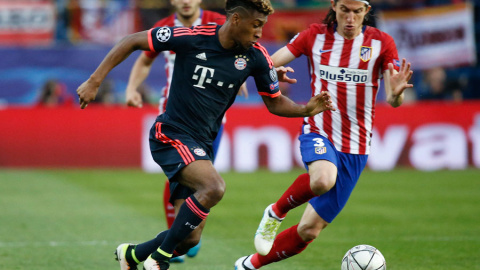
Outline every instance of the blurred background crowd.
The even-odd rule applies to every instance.
[[[0,105],[19,106],[44,105],[48,106],[71,105],[76,101],[75,89],[82,81],[86,79],[113,44],[127,34],[150,28],[158,19],[170,15],[172,11],[168,0],[0,0],[0,81]],[[415,87],[407,92],[407,101],[412,102],[427,100],[445,100],[455,102],[470,99],[480,99],[480,69],[478,62],[480,49],[477,45],[480,37],[480,14],[479,1],[451,0],[371,0],[373,16],[370,23],[393,36],[401,56],[412,62],[415,71],[413,81]],[[271,53],[313,22],[321,22],[331,4],[329,0],[271,0],[277,12],[270,16],[261,42]],[[103,84],[97,101],[107,104],[124,103],[124,92],[132,62],[127,62]],[[298,89],[308,87],[308,71],[302,62],[298,66],[296,76],[304,80],[297,85],[285,86],[285,94],[289,94],[296,101],[306,100],[309,91]],[[158,93],[163,85],[164,70],[145,82],[141,90],[147,102],[156,103]],[[203,0],[203,8],[223,13],[225,0]],[[251,98],[240,102],[259,102],[260,99]],[[248,89],[254,96],[255,89],[253,85]],[[381,103],[383,92],[379,91],[379,99]],[[158,68],[162,69],[163,65],[159,64]]]

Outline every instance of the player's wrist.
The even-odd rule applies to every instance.
[[[398,95],[391,94],[387,100],[387,101],[391,106],[396,107],[400,106],[403,102],[403,93]]]
[[[99,78],[93,74],[93,75],[90,76],[87,82],[92,85],[96,87],[99,87],[102,81],[103,80]]]
[[[126,92],[127,96],[129,94],[133,94],[137,92],[137,91],[136,87],[128,87],[127,85]]]
[[[302,105],[304,106],[303,111],[303,117],[310,117],[315,115],[317,113],[314,113],[315,109],[307,105]]]

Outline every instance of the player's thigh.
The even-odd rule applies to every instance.
[[[308,164],[310,178],[311,183],[310,183],[312,190],[316,191],[318,189],[325,191],[327,191],[332,188],[335,184],[337,177],[338,170],[335,164],[328,160],[317,160]]]
[[[300,150],[302,155],[302,159],[310,175],[310,182],[312,190],[317,194],[322,194],[332,188],[336,181],[337,176],[338,152],[332,143],[325,137],[316,133],[309,133],[307,134],[303,134],[299,137],[300,143]]]
[[[307,204],[307,206],[300,221],[297,229],[299,234],[304,241],[309,241],[315,239],[319,234],[329,223],[325,221],[322,217],[320,217],[311,204]]]
[[[203,160],[199,160],[191,163],[185,167],[175,176],[174,180],[183,186],[191,189],[194,193],[196,200],[203,206],[208,209],[212,208],[214,206],[222,199],[225,192],[225,183],[223,179],[215,169],[210,161]]]
[[[189,164],[182,169],[174,178],[175,181],[177,181],[184,186],[188,187],[193,190],[196,191],[207,189],[224,189],[225,184],[223,179],[214,167],[211,161],[207,160],[198,160]]]

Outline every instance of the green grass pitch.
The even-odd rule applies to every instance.
[[[152,238],[159,232],[166,229],[161,202],[165,177],[160,174],[147,174],[137,170],[17,170],[1,169],[0,177],[0,269],[59,269],[119,269],[112,253],[119,243],[128,242],[138,243]],[[358,244],[370,244],[380,249],[386,258],[388,270],[465,269],[480,269],[480,171],[472,169],[464,171],[421,172],[412,170],[397,170],[389,172],[364,172],[348,204],[336,220],[301,254],[282,262],[267,266],[261,269],[281,270],[288,269],[303,270],[326,269],[339,270],[343,255],[350,248]],[[232,173],[222,174],[227,183],[227,191],[223,199],[212,211],[204,231],[202,248],[196,258],[187,258],[185,263],[172,265],[169,269],[190,270],[233,270],[233,264],[237,258],[254,252],[253,237],[265,207],[276,200],[302,170],[295,170],[288,173],[274,173],[263,171],[248,174]],[[280,230],[296,224],[303,212],[304,205],[290,212]]]

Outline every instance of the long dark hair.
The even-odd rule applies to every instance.
[[[326,16],[323,21],[323,23],[329,26],[333,26],[334,23],[336,23],[336,13],[331,6]],[[366,14],[364,18],[363,25],[370,25],[370,23],[371,23],[369,19],[370,15],[370,12]],[[339,0],[334,0],[334,5],[336,5],[337,4]],[[365,5],[367,6],[366,3]]]

